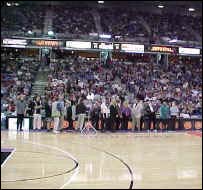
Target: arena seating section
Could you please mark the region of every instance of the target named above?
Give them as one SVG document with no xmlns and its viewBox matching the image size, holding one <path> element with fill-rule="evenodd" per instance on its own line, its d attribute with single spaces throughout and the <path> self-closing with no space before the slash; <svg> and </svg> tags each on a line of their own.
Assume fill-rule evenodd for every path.
<svg viewBox="0 0 203 190">
<path fill-rule="evenodd" d="M 96 8 L 93 10 L 98 12 L 100 16 L 100 23 L 103 33 L 111 34 L 112 37 L 119 36 L 123 39 L 127 38 L 144 37 L 147 39 L 159 39 L 162 37 L 166 37 L 172 39 L 191 41 L 198 41 L 198 37 L 202 37 L 202 17 L 172 14 L 166 13 L 162 14 L 158 14 L 147 12 L 142 12 L 134 10 L 129 10 L 122 8 L 117 8 L 113 9 L 109 8 Z M 80 8 L 64 6 L 53 6 L 52 8 L 44 6 L 35 5 L 31 6 L 27 6 L 14 7 L 3 7 L 1 13 L 1 25 L 2 27 L 1 32 L 10 31 L 21 32 L 21 34 L 27 34 L 28 30 L 35 30 L 42 34 L 44 26 L 45 15 L 47 10 L 52 11 L 53 27 L 53 31 L 56 33 L 62 33 L 78 35 L 86 35 L 97 32 L 96 25 L 92 8 Z M 143 20 L 149 28 L 148 28 L 143 24 Z"/>
</svg>

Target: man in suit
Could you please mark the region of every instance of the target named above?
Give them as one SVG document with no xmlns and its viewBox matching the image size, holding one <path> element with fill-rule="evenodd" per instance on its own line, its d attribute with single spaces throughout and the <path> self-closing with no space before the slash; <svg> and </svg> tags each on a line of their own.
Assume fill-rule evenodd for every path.
<svg viewBox="0 0 203 190">
<path fill-rule="evenodd" d="M 81 132 L 82 129 L 84 124 L 86 112 L 86 105 L 85 107 L 84 103 L 82 98 L 79 102 L 79 103 L 76 107 L 76 113 L 78 116 L 78 130 L 79 128 Z"/>
<path fill-rule="evenodd" d="M 91 118 L 92 124 L 95 128 L 95 129 L 99 130 L 99 124 L 100 110 L 101 112 L 100 108 L 101 110 L 99 103 L 100 102 L 96 102 L 93 106 L 93 109 L 91 111 Z"/>
<path fill-rule="evenodd" d="M 73 116 L 72 112 L 72 108 L 71 101 L 67 100 L 65 104 L 66 109 L 66 113 L 65 117 L 69 124 L 68 129 L 73 130 L 74 130 L 73 125 L 73 123 L 72 114 Z"/>
<path fill-rule="evenodd" d="M 115 132 L 116 126 L 116 119 L 118 116 L 118 111 L 116 105 L 116 101 L 114 100 L 113 99 L 110 105 L 110 127 L 113 132 Z"/>
</svg>

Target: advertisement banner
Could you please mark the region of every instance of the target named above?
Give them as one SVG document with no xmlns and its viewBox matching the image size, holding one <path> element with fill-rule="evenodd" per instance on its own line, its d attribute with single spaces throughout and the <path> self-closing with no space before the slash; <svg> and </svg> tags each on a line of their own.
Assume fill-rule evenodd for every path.
<svg viewBox="0 0 203 190">
<path fill-rule="evenodd" d="M 91 49 L 91 42 L 77 41 L 66 41 L 66 48 L 70 48 L 85 49 Z"/>
<path fill-rule="evenodd" d="M 25 39 L 3 39 L 3 45 L 19 45 L 23 46 L 27 45 L 27 40 Z"/>
<path fill-rule="evenodd" d="M 92 49 L 101 49 L 105 50 L 103 49 L 108 50 L 113 50 L 113 46 L 114 48 L 113 43 L 109 42 L 92 42 Z"/>
<path fill-rule="evenodd" d="M 39 39 L 41 40 L 32 40 L 31 43 L 32 45 L 36 46 L 51 47 L 62 47 L 63 45 L 63 41 L 53 40 L 43 40 Z"/>
<path fill-rule="evenodd" d="M 153 45 L 149 47 L 149 51 L 152 52 L 168 53 L 174 54 L 179 53 L 177 51 L 177 47 L 171 46 L 167 46 L 157 45 Z"/>
<path fill-rule="evenodd" d="M 179 47 L 179 54 L 183 54 L 194 55 L 200 55 L 200 49 L 196 48 L 187 48 Z"/>
<path fill-rule="evenodd" d="M 144 53 L 144 45 L 129 44 L 125 43 L 126 44 L 121 44 L 121 50 L 127 52 L 143 53 Z"/>
</svg>

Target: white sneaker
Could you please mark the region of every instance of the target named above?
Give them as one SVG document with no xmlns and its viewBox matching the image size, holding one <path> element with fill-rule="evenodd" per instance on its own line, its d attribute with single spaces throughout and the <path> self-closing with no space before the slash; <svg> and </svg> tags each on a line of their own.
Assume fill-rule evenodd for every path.
<svg viewBox="0 0 203 190">
<path fill-rule="evenodd" d="M 53 133 L 60 133 L 60 131 L 54 130 L 53 129 Z"/>
</svg>

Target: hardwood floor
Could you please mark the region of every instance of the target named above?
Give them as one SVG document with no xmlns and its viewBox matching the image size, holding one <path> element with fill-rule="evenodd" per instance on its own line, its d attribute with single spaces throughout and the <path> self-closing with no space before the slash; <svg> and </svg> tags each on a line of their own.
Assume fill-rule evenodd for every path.
<svg viewBox="0 0 203 190">
<path fill-rule="evenodd" d="M 129 188 L 158 188 L 181 188 L 185 189 L 190 188 L 202 188 L 202 137 L 185 132 L 167 133 L 153 133 L 149 134 L 145 133 L 98 133 L 94 136 L 84 136 L 78 133 L 67 133 L 57 134 L 42 132 L 29 132 L 1 131 L 1 148 L 16 148 L 12 155 L 1 168 L 1 186 L 3 189 L 12 188 L 19 188 L 23 189 L 28 188 L 80 188 L 84 189 L 93 188 L 113 189 L 120 188 L 128 189 Z"/>
</svg>

